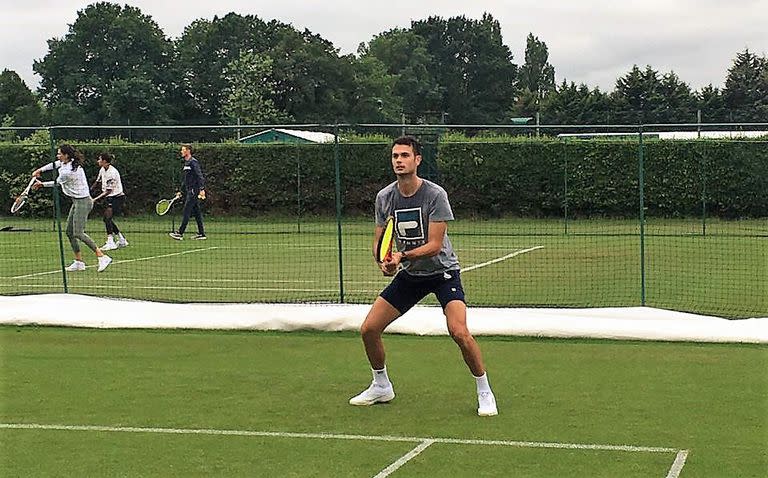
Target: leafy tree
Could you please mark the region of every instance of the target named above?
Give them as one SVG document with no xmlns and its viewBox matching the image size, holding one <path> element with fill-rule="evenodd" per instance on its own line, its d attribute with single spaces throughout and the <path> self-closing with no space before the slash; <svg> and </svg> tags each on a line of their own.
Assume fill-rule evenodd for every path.
<svg viewBox="0 0 768 478">
<path fill-rule="evenodd" d="M 136 7 L 101 2 L 93 4 L 78 12 L 78 17 L 64 37 L 48 40 L 49 50 L 44 59 L 34 62 L 33 68 L 42 78 L 39 92 L 52 110 L 52 119 L 70 123 L 103 123 L 131 121 L 136 122 L 163 122 L 167 120 L 167 96 L 171 83 L 169 65 L 172 55 L 172 46 L 156 23 Z M 128 102 L 116 97 L 129 91 L 136 106 L 125 111 Z"/>
<path fill-rule="evenodd" d="M 518 75 L 517 82 L 519 89 L 533 96 L 534 103 L 537 107 L 542 99 L 549 93 L 555 90 L 554 68 L 548 61 L 548 49 L 545 43 L 541 41 L 530 32 L 526 41 L 525 62 L 520 68 Z"/>
<path fill-rule="evenodd" d="M 373 57 L 386 67 L 386 73 L 395 78 L 394 93 L 401 100 L 402 108 L 401 113 L 413 122 L 425 121 L 425 112 L 441 110 L 443 95 L 446 89 L 439 85 L 436 76 L 437 67 L 434 58 L 427 50 L 426 40 L 422 37 L 409 30 L 401 29 L 393 29 L 378 35 L 366 45 L 362 45 L 357 49 L 361 60 Z M 400 116 L 396 115 L 393 119 L 398 120 Z"/>
<path fill-rule="evenodd" d="M 624 76 L 617 79 L 616 87 L 612 95 L 614 106 L 614 115 L 621 122 L 632 123 L 653 121 L 652 114 L 654 106 L 658 101 L 658 95 L 659 83 L 658 72 L 649 65 L 643 71 L 636 65 Z"/>
<path fill-rule="evenodd" d="M 486 12 L 480 20 L 472 20 L 463 16 L 453 17 L 446 20 L 440 17 L 431 17 L 426 20 L 412 22 L 411 30 L 425 39 L 428 51 L 435 60 L 435 74 L 440 86 L 444 88 L 441 106 L 442 112 L 448 112 L 451 123 L 494 123 L 504 121 L 514 101 L 514 85 L 517 68 L 512 62 L 512 55 L 509 49 L 503 42 L 499 22 Z"/>
<path fill-rule="evenodd" d="M 386 66 L 377 58 L 371 55 L 366 55 L 359 58 L 353 59 L 355 87 L 355 92 L 350 103 L 350 109 L 347 119 L 354 122 L 394 122 L 398 121 L 403 110 L 402 98 L 395 93 L 398 81 L 398 77 L 389 73 Z"/>
<path fill-rule="evenodd" d="M 42 122 L 43 110 L 37 98 L 15 71 L 4 69 L 0 75 L 0 119 L 3 119 L 4 125 L 11 126 L 39 126 Z"/>
<path fill-rule="evenodd" d="M 765 121 L 768 116 L 768 59 L 764 56 L 760 57 L 746 49 L 742 52 L 738 53 L 728 73 L 725 83 L 725 87 L 722 92 L 726 107 L 730 110 L 729 115 L 735 121 Z"/>
<path fill-rule="evenodd" d="M 165 110 L 167 106 L 164 102 L 164 95 L 152 81 L 145 76 L 135 76 L 137 77 L 116 79 L 104 93 L 102 100 L 102 108 L 104 112 L 104 118 L 103 123 L 112 124 L 150 124 L 169 121 L 167 116 L 158 113 Z"/>
<path fill-rule="evenodd" d="M 175 43 L 177 54 L 176 61 L 181 81 L 181 86 L 187 99 L 184 122 L 216 124 L 226 116 L 223 110 L 223 105 L 227 99 L 228 80 L 224 74 L 225 69 L 233 62 L 239 60 L 242 52 L 247 51 L 259 53 L 267 50 L 269 45 L 269 26 L 256 16 L 251 15 L 243 16 L 232 12 L 222 17 L 214 16 L 212 20 L 199 19 L 187 26 L 181 36 Z"/>
<path fill-rule="evenodd" d="M 228 100 L 228 80 L 223 71 L 245 51 L 271 58 L 272 62 L 269 82 L 273 88 L 272 100 L 276 109 L 298 121 L 332 121 L 343 118 L 348 109 L 347 97 L 355 90 L 351 58 L 340 58 L 337 51 L 330 42 L 307 30 L 300 32 L 291 26 L 273 20 L 266 23 L 254 15 L 243 16 L 230 12 L 222 18 L 216 17 L 211 20 L 197 20 L 187 27 L 177 43 L 178 57 L 184 85 L 190 99 L 192 115 L 200 121 L 217 123 L 227 117 L 222 107 Z"/>
<path fill-rule="evenodd" d="M 278 110 L 272 100 L 274 93 L 274 84 L 271 78 L 273 61 L 270 57 L 250 51 L 241 51 L 239 58 L 231 62 L 224 70 L 223 75 L 228 85 L 225 91 L 227 96 L 223 105 L 223 113 L 232 120 L 240 119 L 247 124 L 273 123 L 286 122 L 292 119 L 286 114 Z"/>
<path fill-rule="evenodd" d="M 724 122 L 729 120 L 728 114 L 724 99 L 721 90 L 710 84 L 701 89 L 696 95 L 698 109 L 702 111 L 702 122 Z"/>
<path fill-rule="evenodd" d="M 276 29 L 269 55 L 274 59 L 274 73 L 276 84 L 276 93 L 275 104 L 300 122 L 320 122 L 343 121 L 350 111 L 350 100 L 355 94 L 355 73 L 353 67 L 353 57 L 347 56 L 339 57 L 338 51 L 331 42 L 307 30 L 300 32 L 286 26 Z"/>
<path fill-rule="evenodd" d="M 577 85 L 573 82 L 563 81 L 560 86 L 546 96 L 541 102 L 541 112 L 544 123 L 551 124 L 608 124 L 612 122 L 611 111 L 611 102 L 609 96 L 596 88 L 592 90 L 584 83 Z"/>
<path fill-rule="evenodd" d="M 696 99 L 688 85 L 680 80 L 674 72 L 670 72 L 663 75 L 660 80 L 657 88 L 658 102 L 654 107 L 654 121 L 659 122 L 679 123 L 690 122 L 696 121 Z"/>
</svg>

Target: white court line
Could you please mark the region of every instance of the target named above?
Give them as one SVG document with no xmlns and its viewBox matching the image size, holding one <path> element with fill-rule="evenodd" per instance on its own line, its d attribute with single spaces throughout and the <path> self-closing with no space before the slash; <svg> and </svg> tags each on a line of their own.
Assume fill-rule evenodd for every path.
<svg viewBox="0 0 768 478">
<path fill-rule="evenodd" d="M 271 288 L 267 287 L 218 287 L 202 286 L 207 290 L 253 292 L 292 292 L 315 293 L 331 293 L 335 295 L 339 293 L 339 289 L 288 288 L 282 287 Z M 53 284 L 36 284 L 8 283 L 6 284 L 0 284 L 0 288 L 22 288 L 55 289 L 61 289 L 61 283 Z M 131 289 L 154 290 L 184 290 L 199 291 L 201 286 L 192 287 L 174 286 L 131 286 Z M 82 285 L 70 283 L 71 292 L 75 292 L 79 289 L 91 289 L 95 290 L 112 289 L 125 290 L 126 286 L 100 285 Z M 345 289 L 345 294 L 379 294 L 381 289 L 370 290 L 356 289 Z"/>
<path fill-rule="evenodd" d="M 260 287 L 217 287 L 203 286 L 205 290 L 234 291 L 290 292 L 313 292 L 338 293 L 339 289 L 313 289 L 274 287 L 276 288 Z M 199 291 L 202 286 L 133 286 L 132 284 L 131 289 L 152 290 L 188 290 Z M 69 287 L 74 290 L 81 289 L 114 289 L 125 290 L 127 286 L 111 285 L 83 285 L 70 283 Z M 61 287 L 61 284 L 16 284 L 0 284 L 1 287 L 52 288 Z M 349 291 L 354 293 L 371 292 L 369 291 Z"/>
<path fill-rule="evenodd" d="M 319 280 L 292 280 L 270 279 L 235 279 L 213 278 L 193 278 L 189 279 L 179 278 L 175 278 L 171 281 L 181 283 L 188 282 L 200 284 L 217 283 L 221 282 L 226 283 L 249 283 L 253 282 L 260 283 L 311 283 L 324 282 Z M 153 279 L 139 278 L 103 278 L 99 277 L 100 282 L 106 281 L 125 282 L 147 282 Z M 166 283 L 168 279 L 155 279 L 153 280 Z"/>
<path fill-rule="evenodd" d="M 203 435 L 246 436 L 288 438 L 326 439 L 396 442 L 417 442 L 419 445 L 390 466 L 404 460 L 398 467 L 420 453 L 433 443 L 492 446 L 506 446 L 520 448 L 534 448 L 631 452 L 660 453 L 677 453 L 672 466 L 665 478 L 678 478 L 687 458 L 689 450 L 681 450 L 676 448 L 627 445 L 593 444 L 492 440 L 396 436 L 378 436 L 320 433 L 271 432 L 242 430 L 162 428 L 156 427 L 120 427 L 85 425 L 56 425 L 13 423 L 0 423 L 0 429 L 20 429 L 43 430 L 113 432 Z M 387 471 L 389 467 L 381 472 Z"/>
<path fill-rule="evenodd" d="M 689 451 L 690 450 L 680 450 L 677 454 L 674 461 L 672 466 L 665 478 L 678 478 L 682 469 L 685 464 Z"/>
<path fill-rule="evenodd" d="M 625 445 L 595 444 L 494 440 L 396 436 L 379 436 L 321 433 L 273 432 L 242 430 L 220 429 L 197 429 L 175 428 L 145 427 L 120 427 L 89 425 L 57 425 L 14 423 L 0 423 L 0 429 L 21 429 L 44 430 L 114 432 L 170 434 L 245 436 L 289 438 L 330 439 L 368 441 L 401 442 L 420 442 L 430 441 L 434 443 L 467 445 L 506 446 L 520 448 L 535 448 L 633 452 L 664 453 L 681 452 L 678 448 Z"/>
<path fill-rule="evenodd" d="M 517 256 L 525 253 L 533 251 L 539 249 L 544 248 L 544 246 L 537 246 L 525 249 L 513 252 L 504 256 L 495 259 L 479 264 L 477 264 L 461 269 L 462 273 L 468 272 L 477 269 L 503 261 Z"/>
<path fill-rule="evenodd" d="M 207 248 L 195 249 L 179 252 L 147 257 L 126 260 L 114 261 L 113 260 L 112 265 L 142 261 L 181 255 L 198 252 L 206 251 L 214 249 L 218 249 L 218 246 L 213 246 Z M 61 268 L 56 270 L 10 277 L 3 277 L 3 279 L 19 279 L 37 276 L 57 273 L 61 272 Z M 88 268 L 97 267 L 94 265 L 86 266 Z"/>
<path fill-rule="evenodd" d="M 310 245 L 296 245 L 281 243 L 272 244 L 266 243 L 262 243 L 255 246 L 237 246 L 232 249 L 251 249 L 255 250 L 266 249 L 269 247 L 284 247 L 294 249 L 326 250 L 338 250 L 338 245 L 336 244 L 324 246 Z M 342 251 L 348 251 L 352 250 L 357 251 L 372 251 L 372 247 L 350 247 L 344 246 Z"/>
<path fill-rule="evenodd" d="M 429 439 L 422 442 L 414 448 L 373 477 L 376 478 L 385 478 L 387 477 L 401 467 L 410 460 L 419 454 L 432 444 L 435 442 Z"/>
</svg>

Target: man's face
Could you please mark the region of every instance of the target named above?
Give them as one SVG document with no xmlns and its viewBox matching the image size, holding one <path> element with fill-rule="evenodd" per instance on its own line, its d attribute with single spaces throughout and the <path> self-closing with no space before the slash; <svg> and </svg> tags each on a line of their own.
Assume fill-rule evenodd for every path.
<svg viewBox="0 0 768 478">
<path fill-rule="evenodd" d="M 109 163 L 100 158 L 97 160 L 97 164 L 102 168 L 107 169 Z"/>
<path fill-rule="evenodd" d="M 399 145 L 395 144 L 392 149 L 392 157 L 391 157 L 393 169 L 396 175 L 407 175 L 415 173 L 422 159 L 421 155 L 415 155 L 412 146 L 406 145 Z"/>
<path fill-rule="evenodd" d="M 189 156 L 189 150 L 185 147 L 181 147 L 181 148 L 180 152 L 182 157 L 185 158 Z"/>
</svg>

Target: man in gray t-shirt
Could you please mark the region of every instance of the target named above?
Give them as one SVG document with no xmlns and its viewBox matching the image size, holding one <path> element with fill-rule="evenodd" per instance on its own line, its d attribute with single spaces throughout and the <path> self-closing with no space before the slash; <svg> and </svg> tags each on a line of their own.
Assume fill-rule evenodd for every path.
<svg viewBox="0 0 768 478">
<path fill-rule="evenodd" d="M 367 389 L 348 401 L 353 405 L 369 405 L 391 401 L 395 396 L 393 386 L 387 375 L 384 346 L 381 337 L 385 328 L 430 293 L 434 293 L 443 309 L 449 333 L 460 348 L 465 361 L 476 380 L 478 399 L 478 416 L 490 416 L 498 414 L 494 396 L 489 385 L 480 348 L 466 326 L 466 308 L 458 260 L 447 234 L 447 222 L 454 219 L 445 190 L 436 184 L 418 177 L 417 168 L 421 161 L 420 144 L 411 135 L 395 139 L 392 148 L 391 164 L 398 180 L 377 193 L 375 209 L 374 257 L 376 247 L 389 217 L 394 219 L 394 234 L 398 250 L 388 259 L 378 264 L 383 274 L 395 277 L 375 301 L 361 327 L 362 337 L 373 374 L 373 381 Z"/>
<path fill-rule="evenodd" d="M 382 189 L 377 195 L 375 208 L 376 226 L 384 227 L 389 216 L 394 218 L 396 243 L 399 251 L 411 250 L 424 245 L 428 242 L 430 222 L 446 222 L 454 219 L 445 189 L 430 181 L 422 179 L 421 185 L 412 196 L 406 197 L 399 191 L 397 181 Z M 451 270 L 459 270 L 459 262 L 447 234 L 444 234 L 439 254 L 400 262 L 401 269 L 412 276 L 428 276 Z"/>
</svg>

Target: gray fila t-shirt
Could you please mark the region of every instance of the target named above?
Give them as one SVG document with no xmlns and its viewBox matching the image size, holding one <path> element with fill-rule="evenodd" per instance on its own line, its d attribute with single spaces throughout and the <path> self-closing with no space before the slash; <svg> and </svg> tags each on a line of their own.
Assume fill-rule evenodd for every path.
<svg viewBox="0 0 768 478">
<path fill-rule="evenodd" d="M 423 183 L 412 197 L 404 197 L 399 191 L 396 181 L 384 188 L 377 194 L 375 206 L 375 221 L 378 226 L 385 226 L 388 217 L 393 216 L 395 223 L 395 235 L 398 251 L 411 250 L 427 243 L 429 236 L 429 221 L 440 222 L 453 220 L 454 218 L 445 190 L 437 184 L 423 179 Z M 408 273 L 415 276 L 426 276 L 460 268 L 457 257 L 446 232 L 439 255 L 427 258 L 420 258 L 412 261 L 406 260 L 401 263 L 403 269 Z"/>
</svg>

